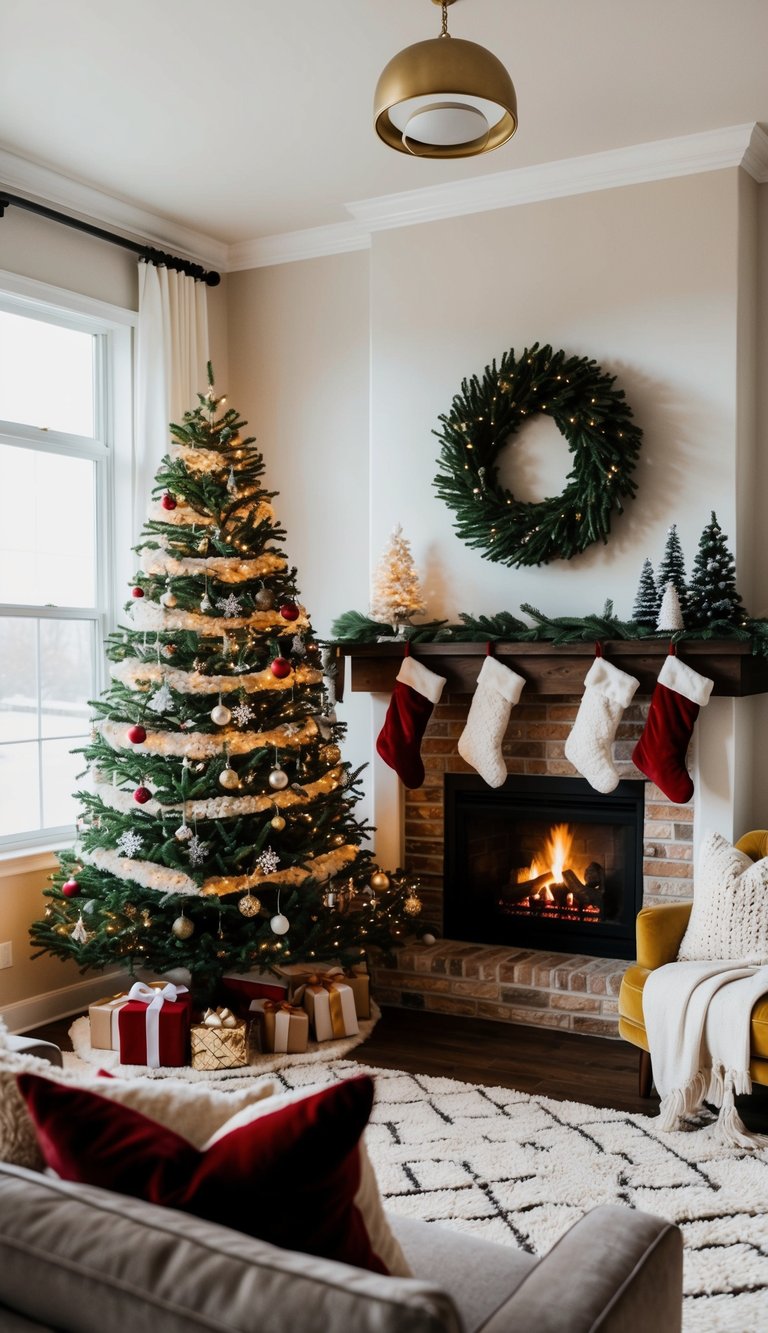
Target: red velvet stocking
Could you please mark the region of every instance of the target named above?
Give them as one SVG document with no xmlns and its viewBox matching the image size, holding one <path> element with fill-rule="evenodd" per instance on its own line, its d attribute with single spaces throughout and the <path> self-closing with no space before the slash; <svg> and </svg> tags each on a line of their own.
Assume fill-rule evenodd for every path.
<svg viewBox="0 0 768 1333">
<path fill-rule="evenodd" d="M 671 802 L 683 804 L 693 796 L 694 785 L 686 767 L 686 755 L 700 707 L 708 702 L 714 683 L 680 661 L 673 650 L 666 659 L 655 684 L 646 725 L 632 755 L 633 763 L 655 783 Z"/>
<path fill-rule="evenodd" d="M 420 745 L 430 717 L 444 687 L 445 679 L 430 670 L 410 656 L 406 646 L 406 654 L 398 674 L 384 724 L 376 742 L 377 752 L 398 775 L 405 786 L 412 789 L 422 785 L 425 773 L 420 753 Z"/>
</svg>

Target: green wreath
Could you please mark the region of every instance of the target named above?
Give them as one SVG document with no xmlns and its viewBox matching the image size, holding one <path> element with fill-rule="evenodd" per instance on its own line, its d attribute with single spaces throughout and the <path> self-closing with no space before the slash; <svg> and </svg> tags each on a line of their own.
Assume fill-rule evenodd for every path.
<svg viewBox="0 0 768 1333">
<path fill-rule="evenodd" d="M 442 431 L 432 432 L 443 442 L 435 488 L 456 516 L 455 530 L 468 545 L 480 549 L 486 559 L 510 566 L 536 566 L 558 559 L 570 559 L 598 540 L 607 541 L 613 511 L 623 512 L 622 499 L 634 496 L 637 487 L 631 476 L 638 457 L 642 436 L 621 389 L 613 389 L 614 377 L 605 374 L 595 362 L 534 344 L 515 359 L 514 348 L 485 370 L 482 381 L 476 376 L 462 382 L 462 393 L 454 397 L 450 415 L 441 415 Z M 562 494 L 532 503 L 521 502 L 498 483 L 497 464 L 501 452 L 532 413 L 549 415 L 567 441 L 574 461 Z"/>
</svg>

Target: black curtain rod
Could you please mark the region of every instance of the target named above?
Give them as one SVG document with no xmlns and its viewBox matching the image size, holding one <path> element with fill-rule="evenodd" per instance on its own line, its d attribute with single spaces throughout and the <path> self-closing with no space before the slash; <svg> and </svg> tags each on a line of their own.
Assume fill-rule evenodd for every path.
<svg viewBox="0 0 768 1333">
<path fill-rule="evenodd" d="M 128 250 L 138 255 L 147 262 L 183 273 L 212 287 L 220 284 L 220 273 L 206 270 L 201 266 L 190 261 L 168 254 L 148 245 L 132 241 L 89 223 L 61 213 L 51 208 L 16 195 L 0 187 L 0 219 L 4 216 L 6 207 L 15 206 Z"/>
</svg>

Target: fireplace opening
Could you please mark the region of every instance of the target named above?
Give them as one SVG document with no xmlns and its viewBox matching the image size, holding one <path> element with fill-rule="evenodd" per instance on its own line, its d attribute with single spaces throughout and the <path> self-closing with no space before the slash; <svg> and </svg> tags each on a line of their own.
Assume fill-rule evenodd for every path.
<svg viewBox="0 0 768 1333">
<path fill-rule="evenodd" d="M 625 780 L 608 796 L 595 792 L 583 779 L 509 776 L 502 788 L 490 789 L 478 775 L 445 774 L 445 860 L 444 927 L 447 938 L 490 944 L 584 953 L 604 957 L 633 958 L 635 950 L 635 919 L 642 903 L 642 845 L 645 783 Z"/>
</svg>

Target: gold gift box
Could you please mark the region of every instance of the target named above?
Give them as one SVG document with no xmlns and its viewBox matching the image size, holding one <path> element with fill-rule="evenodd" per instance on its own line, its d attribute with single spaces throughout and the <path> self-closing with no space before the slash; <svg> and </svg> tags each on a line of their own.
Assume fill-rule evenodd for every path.
<svg viewBox="0 0 768 1333">
<path fill-rule="evenodd" d="M 275 969 L 279 975 L 287 980 L 289 987 L 289 997 L 292 998 L 298 987 L 306 982 L 311 975 L 327 976 L 332 973 L 336 974 L 338 980 L 349 986 L 353 993 L 357 1019 L 369 1019 L 371 1015 L 370 996 L 370 977 L 364 963 L 354 964 L 350 967 L 342 968 L 336 963 L 320 963 L 314 966 L 304 963 L 278 965 Z"/>
<path fill-rule="evenodd" d="M 270 1001 L 264 1001 L 258 1015 L 261 1048 L 264 1053 L 302 1053 L 307 1050 L 309 1035 L 309 1016 L 303 1008 L 289 1005 L 285 1002 L 281 1004 Z"/>
<path fill-rule="evenodd" d="M 191 1045 L 191 1064 L 193 1069 L 207 1071 L 235 1068 L 248 1065 L 247 1024 L 239 1020 L 234 1027 L 212 1027 L 202 1024 L 194 1024 L 190 1029 Z"/>
</svg>

